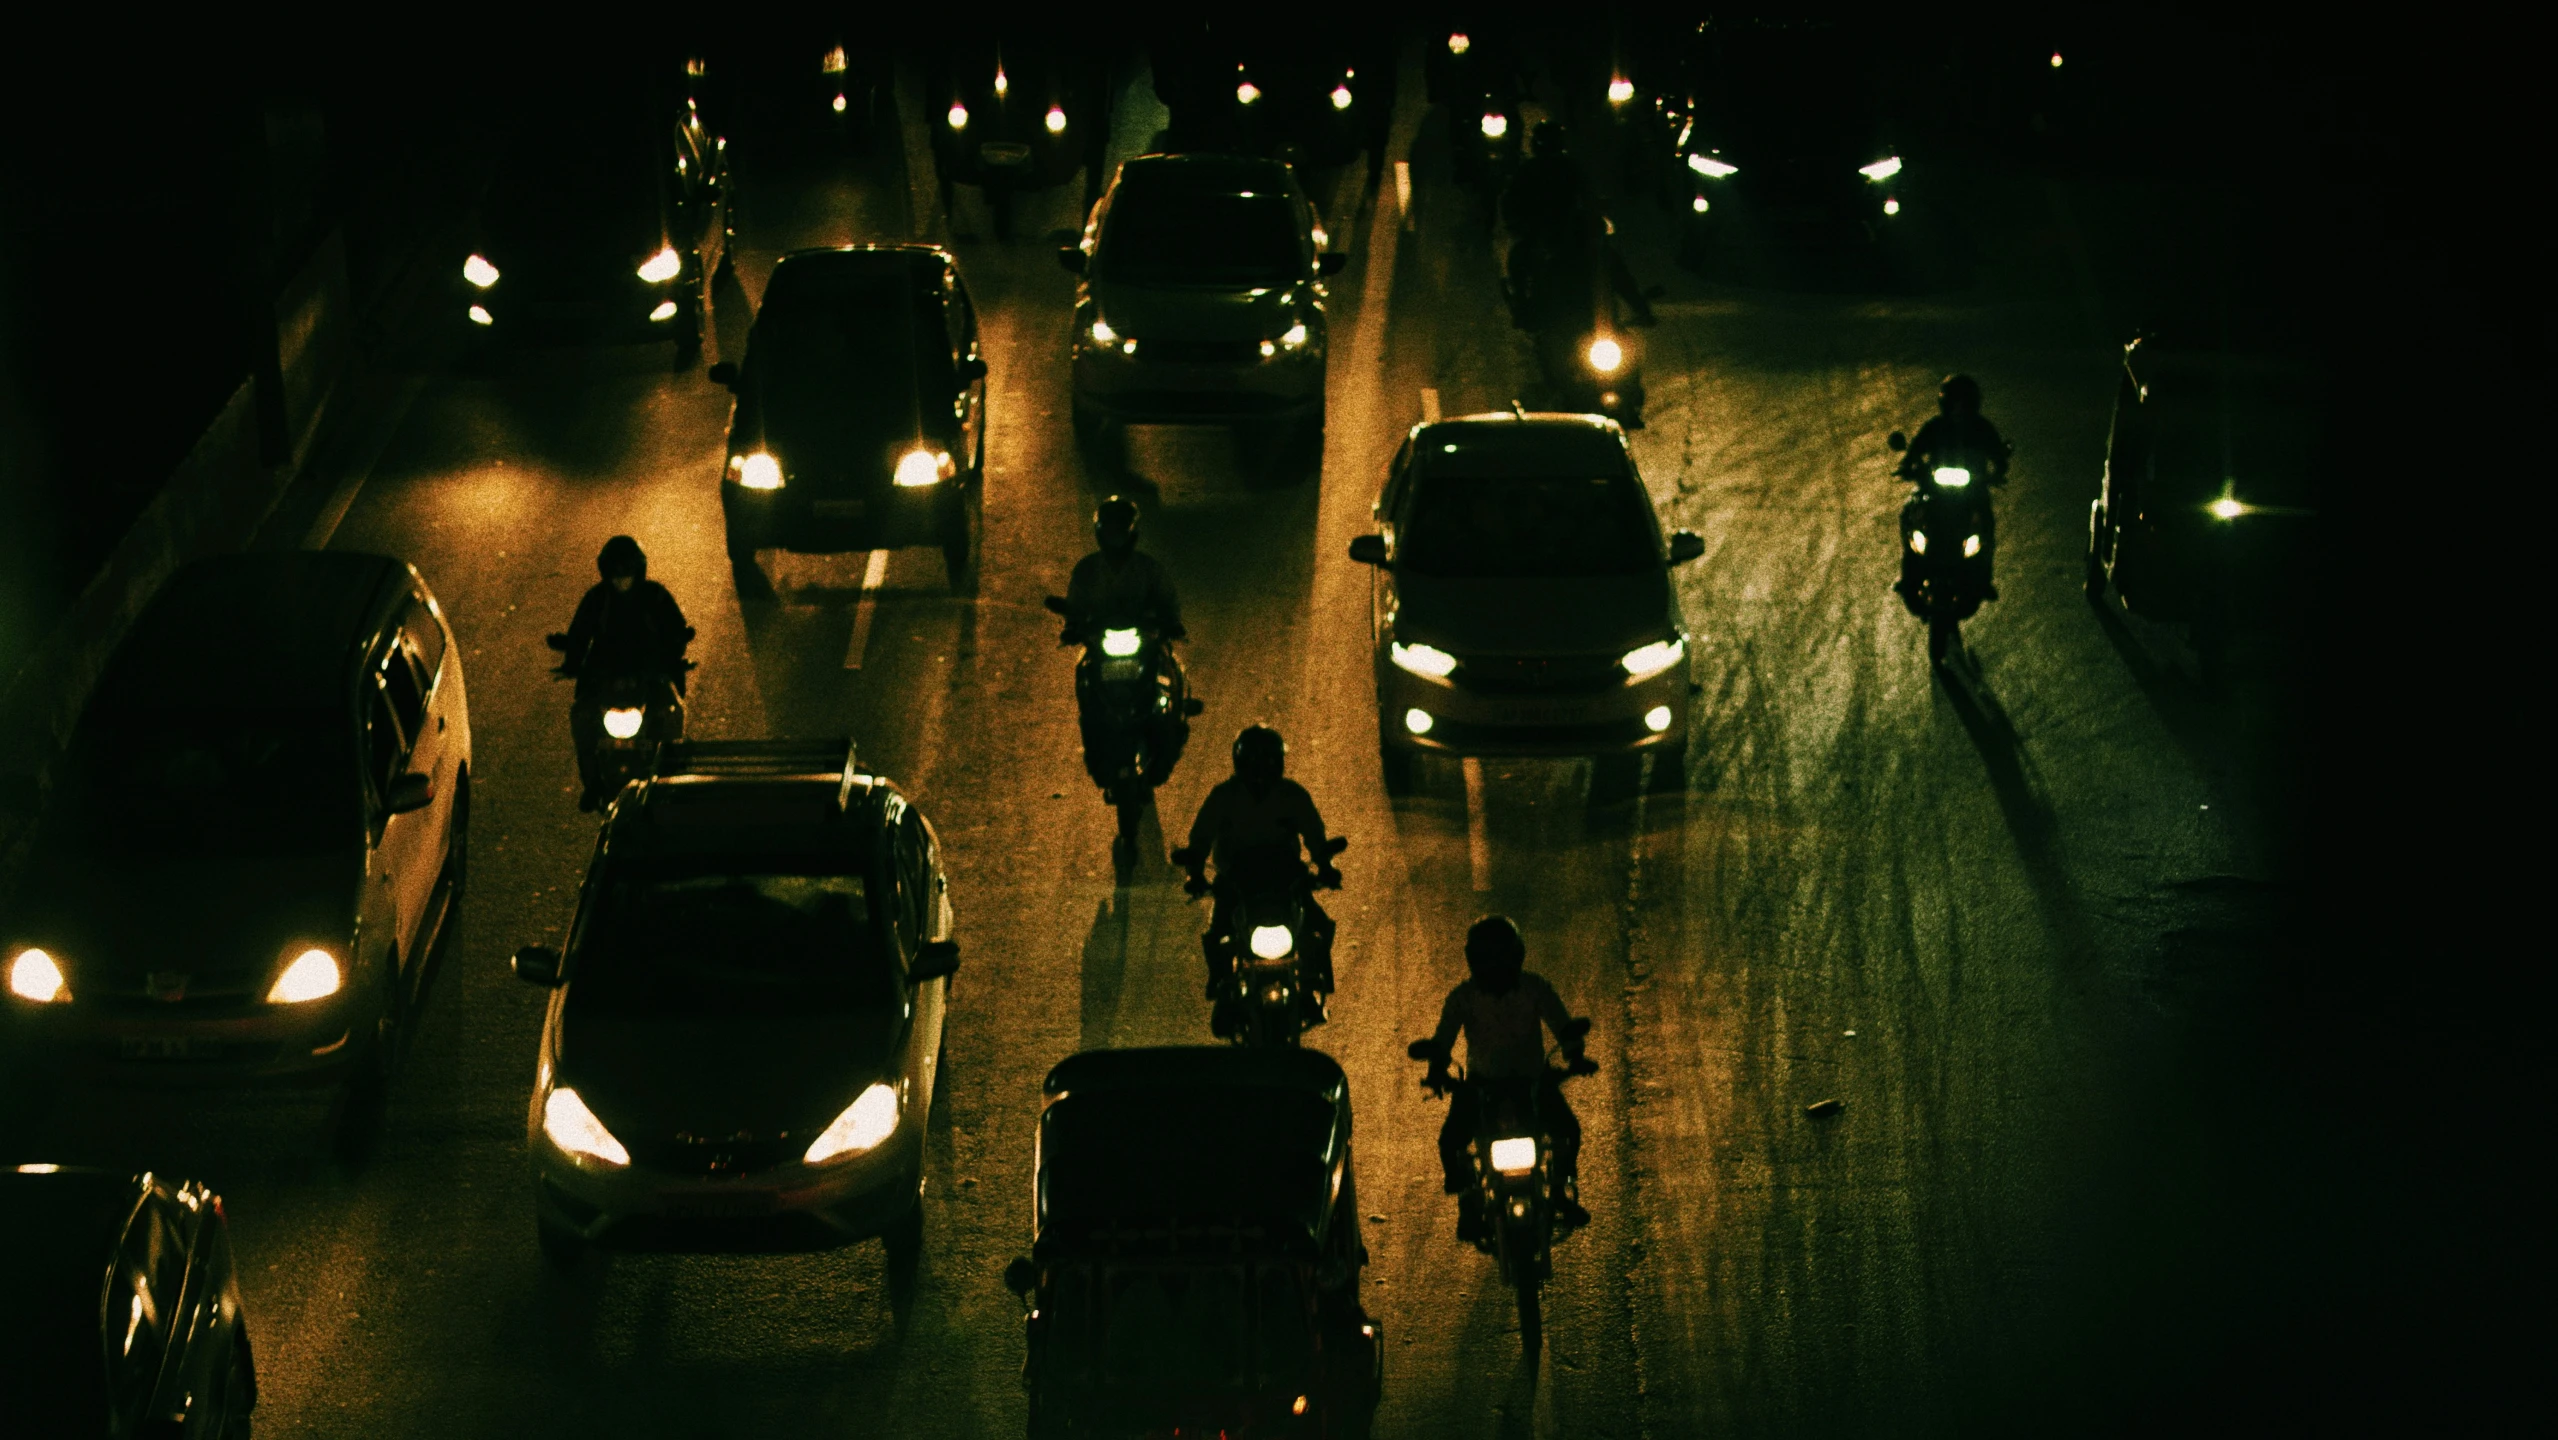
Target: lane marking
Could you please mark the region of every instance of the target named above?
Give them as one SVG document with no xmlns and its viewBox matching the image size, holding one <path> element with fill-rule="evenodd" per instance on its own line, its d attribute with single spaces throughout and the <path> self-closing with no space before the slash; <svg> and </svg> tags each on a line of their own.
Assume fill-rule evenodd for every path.
<svg viewBox="0 0 2558 1440">
<path fill-rule="evenodd" d="M 1467 802 L 1468 847 L 1473 891 L 1486 894 L 1492 889 L 1490 875 L 1491 857 L 1486 810 L 1485 784 L 1481 759 L 1467 756 L 1462 763 Z"/>
<path fill-rule="evenodd" d="M 1401 227 L 1407 233 L 1417 233 L 1417 217 L 1413 209 L 1410 165 L 1408 160 L 1396 160 L 1394 164 L 1397 206 Z"/>
<path fill-rule="evenodd" d="M 1440 392 L 1434 387 L 1423 387 L 1420 392 L 1423 423 L 1437 423 L 1442 415 Z"/>
<path fill-rule="evenodd" d="M 854 624 L 843 661 L 844 670 L 862 669 L 876 607 L 874 597 L 884 582 L 890 552 L 884 548 L 870 550 L 860 593 L 856 602 Z"/>
<path fill-rule="evenodd" d="M 394 436 L 426 384 L 425 375 L 415 373 L 402 382 L 387 418 L 373 430 L 359 464 L 352 466 L 327 498 L 302 543 L 302 549 L 324 550 L 388 448 Z"/>
</svg>

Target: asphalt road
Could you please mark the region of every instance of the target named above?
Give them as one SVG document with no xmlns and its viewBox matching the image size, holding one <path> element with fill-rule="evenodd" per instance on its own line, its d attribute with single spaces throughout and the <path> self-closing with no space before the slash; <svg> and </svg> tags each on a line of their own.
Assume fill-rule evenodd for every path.
<svg viewBox="0 0 2558 1440">
<path fill-rule="evenodd" d="M 1269 484 L 1219 431 L 1138 431 L 1123 479 L 1088 474 L 1066 426 L 1069 278 L 1049 254 L 1080 187 L 1023 206 L 1017 239 L 999 244 L 966 199 L 954 227 L 993 363 L 983 595 L 950 599 L 933 552 L 896 553 L 871 592 L 862 555 L 782 561 L 777 602 L 741 605 L 727 577 L 716 492 L 727 395 L 658 349 L 560 350 L 465 369 L 447 337 L 421 343 L 329 546 L 403 555 L 435 584 L 462 640 L 478 747 L 473 879 L 372 1157 L 333 1160 L 318 1096 L 105 1094 L 67 1099 L 46 1122 L 56 1155 L 192 1174 L 227 1195 L 262 1376 L 261 1433 L 281 1436 L 1014 1434 L 1022 1425 L 1020 1310 L 997 1274 L 1026 1245 L 1037 1080 L 1078 1047 L 1206 1041 L 1195 907 L 1159 854 L 1115 885 L 1106 813 L 1079 766 L 1067 657 L 1040 605 L 1084 549 L 1095 494 L 1133 485 L 1188 606 L 1199 737 L 1160 802 L 1177 836 L 1247 721 L 1276 723 L 1332 826 L 1349 836 L 1334 1021 L 1313 1036 L 1353 1077 L 1372 1309 L 1388 1337 L 1381 1436 L 1869 1433 L 2102 1428 L 2271 1314 L 2286 1177 L 2321 1162 L 2225 1117 L 2252 1074 L 2233 1037 L 2260 951 L 2265 842 L 2176 638 L 2082 601 L 2077 566 L 2112 387 L 2074 219 L 2031 181 L 1978 182 L 1976 266 L 1962 285 L 1895 295 L 1724 287 L 1672 271 L 1650 207 L 1620 210 L 1642 278 L 1667 284 L 1637 455 L 1666 521 L 1704 534 L 1707 556 L 1679 571 L 1703 696 L 1683 790 L 1593 802 L 1586 762 L 1431 763 L 1410 800 L 1382 791 L 1366 674 L 1368 572 L 1346 560 L 1395 443 L 1430 403 L 1450 415 L 1537 401 L 1527 349 L 1500 314 L 1482 212 L 1448 183 L 1413 84 L 1397 136 L 1412 147 L 1413 215 L 1351 173 L 1320 178 L 1350 268 L 1333 282 L 1329 434 L 1320 483 Z M 621 1257 L 563 1282 L 536 1257 L 522 1132 L 544 999 L 506 973 L 513 947 L 561 938 L 594 828 L 577 810 L 565 708 L 547 650 L 611 533 L 635 534 L 696 623 L 695 736 L 855 734 L 865 762 L 917 795 L 946 838 L 963 949 L 931 1155 L 927 1255 L 912 1299 L 892 1297 L 877 1245 L 809 1258 Z M 1401 1053 L 1459 977 L 1464 923 L 1494 908 L 1521 919 L 1536 967 L 1596 1023 L 1601 1076 L 1572 1088 L 1588 1132 L 1582 1192 L 1598 1221 L 1559 1248 L 1542 1356 L 1523 1361 L 1509 1296 L 1453 1234 L 1431 1147 L 1440 1112 Z M 2004 503 L 2002 589 L 1942 682 L 1889 586 L 1898 500 L 1881 437 L 1924 418 L 1938 374 L 1975 372 L 2020 454 Z M 820 169 L 750 171 L 737 280 L 720 291 L 713 358 L 740 345 L 752 298 L 783 249 L 913 234 L 900 155 Z M 1123 153 L 1149 131 L 1142 90 L 1120 121 Z"/>
</svg>

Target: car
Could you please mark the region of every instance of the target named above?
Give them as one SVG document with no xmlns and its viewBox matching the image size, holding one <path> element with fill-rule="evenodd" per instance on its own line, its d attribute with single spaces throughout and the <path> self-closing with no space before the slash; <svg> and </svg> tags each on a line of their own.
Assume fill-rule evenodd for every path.
<svg viewBox="0 0 2558 1440">
<path fill-rule="evenodd" d="M 944 216 L 949 214 L 955 185 L 973 185 L 984 189 L 998 238 L 1010 235 L 1015 195 L 1062 184 L 1081 170 L 1087 173 L 1086 210 L 1097 194 L 1111 123 L 1107 63 L 1058 39 L 998 33 L 945 41 L 926 57 L 925 113 Z"/>
<path fill-rule="evenodd" d="M 1027 1306 L 1027 1383 L 1032 1436 L 1149 1434 L 1364 1435 L 1379 1394 L 1383 1347 L 1379 1324 L 1360 1305 L 1362 1244 L 1347 1080 L 1338 1062 L 1315 1050 L 1166 1047 L 1085 1052 L 1058 1062 L 1045 1079 L 1037 1137 L 1033 1251 L 1007 1266 L 1005 1280 Z"/>
<path fill-rule="evenodd" d="M 1209 154 L 1153 154 L 1128 160 L 1119 168 L 1078 244 L 1060 250 L 1060 262 L 1080 277 L 1074 309 L 1072 414 L 1077 437 L 1094 444 L 1128 423 L 1240 425 L 1263 432 L 1275 457 L 1319 461 L 1324 422 L 1327 335 L 1323 278 L 1340 272 L 1347 256 L 1327 251 L 1318 215 L 1289 166 L 1275 159 Z"/>
<path fill-rule="evenodd" d="M 734 392 L 720 492 L 728 554 L 742 592 L 769 590 L 755 553 L 764 548 L 822 554 L 931 544 L 942 551 L 953 591 L 966 594 L 974 587 L 982 524 L 987 384 L 975 310 L 952 252 L 931 245 L 885 245 L 795 251 L 776 263 L 740 364 L 716 363 L 708 375 Z"/>
<path fill-rule="evenodd" d="M 14 1435 L 231 1439 L 248 1436 L 258 1390 L 255 1367 L 222 1200 L 199 1182 L 39 1162 L 0 1168 L 0 1357 L 0 1407 Z"/>
<path fill-rule="evenodd" d="M 521 128 L 470 224 L 471 238 L 459 268 L 456 321 L 491 342 L 549 338 L 673 341 L 679 360 L 690 360 L 703 343 L 713 279 L 728 262 L 732 225 L 725 139 L 713 133 L 692 100 L 653 102 L 612 91 L 555 100 Z"/>
<path fill-rule="evenodd" d="M 1397 56 L 1384 34 L 1350 42 L 1309 36 L 1293 16 L 1237 32 L 1222 22 L 1158 41 L 1154 49 L 1155 83 L 1170 112 L 1170 130 L 1180 148 L 1300 158 L 1309 165 L 1328 169 L 1344 165 L 1366 152 L 1369 176 L 1380 173 L 1387 157 L 1386 139 L 1394 108 Z"/>
<path fill-rule="evenodd" d="M 566 1267 L 591 1250 L 779 1252 L 831 1249 L 883 1237 L 893 1264 L 910 1270 L 922 1246 L 925 1138 L 941 1069 L 946 1003 L 959 955 L 938 840 L 922 813 L 888 780 L 859 770 L 850 741 L 686 741 L 669 746 L 657 774 L 622 791 L 604 821 L 564 949 L 528 945 L 512 957 L 515 974 L 549 992 L 527 1125 L 538 1233 L 545 1256 Z"/>
<path fill-rule="evenodd" d="M 1622 428 L 1605 417 L 1513 411 L 1416 425 L 1398 450 L 1374 510 L 1380 532 L 1353 539 L 1350 558 L 1375 567 L 1372 597 L 1375 684 L 1383 763 L 1390 792 L 1409 789 L 1416 755 L 1602 755 L 1630 762 L 1651 751 L 1656 783 L 1682 783 L 1691 691 L 1686 626 L 1669 570 L 1703 553 L 1702 538 L 1682 530 L 1664 538 Z"/>
<path fill-rule="evenodd" d="M 152 598 L 110 658 L 71 734 L 0 929 L 6 968 L 5 1024 L 49 1061 L 77 1071 L 186 1084 L 263 1079 L 342 1081 L 372 1099 L 387 1081 L 440 941 L 451 931 L 465 879 L 473 752 L 461 653 L 438 601 L 414 567 L 392 557 L 341 552 L 223 556 L 183 566 Z"/>
<path fill-rule="evenodd" d="M 835 25 L 801 25 L 718 34 L 685 61 L 686 90 L 696 115 L 706 113 L 747 153 L 750 167 L 780 156 L 868 154 L 882 133 L 894 130 L 889 52 L 877 44 L 845 44 L 846 30 Z"/>
</svg>

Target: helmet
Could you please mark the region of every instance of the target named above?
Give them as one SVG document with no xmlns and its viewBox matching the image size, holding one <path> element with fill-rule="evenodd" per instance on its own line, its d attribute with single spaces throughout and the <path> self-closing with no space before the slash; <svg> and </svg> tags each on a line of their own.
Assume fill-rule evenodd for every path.
<svg viewBox="0 0 2558 1440">
<path fill-rule="evenodd" d="M 1525 944 L 1517 925 L 1506 916 L 1496 914 L 1483 916 L 1471 926 L 1467 934 L 1465 952 L 1470 974 L 1477 985 L 1502 994 L 1515 985 L 1524 966 Z"/>
<path fill-rule="evenodd" d="M 1275 781 L 1284 775 L 1286 744 L 1279 732 L 1265 725 L 1255 724 L 1244 729 L 1237 735 L 1232 751 L 1235 770 L 1238 777 L 1265 784 Z"/>
<path fill-rule="evenodd" d="M 1124 555 L 1135 548 L 1139 534 L 1140 512 L 1136 502 L 1120 495 L 1112 495 L 1101 502 L 1094 515 L 1094 530 L 1096 541 L 1102 550 L 1114 555 Z"/>
<path fill-rule="evenodd" d="M 600 574 L 607 580 L 624 577 L 636 580 L 646 577 L 646 556 L 636 540 L 626 535 L 617 535 L 609 539 L 598 554 L 596 562 Z"/>
<path fill-rule="evenodd" d="M 1973 415 L 1978 414 L 1982 405 L 1982 391 L 1978 382 L 1967 374 L 1956 374 L 1947 376 L 1940 385 L 1939 400 L 1941 413 Z"/>
</svg>

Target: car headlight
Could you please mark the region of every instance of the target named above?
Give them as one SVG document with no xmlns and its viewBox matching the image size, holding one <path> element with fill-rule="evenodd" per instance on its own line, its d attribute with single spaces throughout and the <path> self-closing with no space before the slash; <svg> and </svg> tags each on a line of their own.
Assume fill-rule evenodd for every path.
<svg viewBox="0 0 2558 1440">
<path fill-rule="evenodd" d="M 964 104 L 954 101 L 946 113 L 946 122 L 953 131 L 963 130 L 969 122 L 969 113 Z"/>
<path fill-rule="evenodd" d="M 1300 322 L 1293 325 L 1278 338 L 1281 347 L 1292 351 L 1301 349 L 1306 346 L 1310 338 L 1310 330 L 1304 323 Z"/>
<path fill-rule="evenodd" d="M 602 718 L 602 726 L 607 735 L 616 740 L 630 740 L 640 733 L 644 717 L 644 710 L 638 707 L 615 707 L 604 710 Z"/>
<path fill-rule="evenodd" d="M 1497 112 L 1487 112 L 1480 119 L 1480 131 L 1484 138 L 1492 140 L 1501 140 L 1508 134 L 1509 122 L 1507 115 Z"/>
<path fill-rule="evenodd" d="M 639 266 L 636 273 L 641 280 L 653 284 L 662 284 L 676 279 L 682 270 L 681 257 L 671 245 L 662 248 Z"/>
<path fill-rule="evenodd" d="M 1924 555 L 1928 547 L 1927 535 L 1922 531 L 1912 531 L 1909 541 L 1910 547 L 1913 553 Z"/>
<path fill-rule="evenodd" d="M 1330 100 L 1334 110 L 1347 110 L 1352 104 L 1354 99 L 1353 94 L 1346 84 L 1337 85 L 1330 93 Z"/>
<path fill-rule="evenodd" d="M 675 318 L 679 312 L 679 308 L 673 299 L 660 301 L 651 311 L 647 319 L 653 322 L 663 322 Z"/>
<path fill-rule="evenodd" d="M 1607 98 L 1611 105 L 1622 105 L 1631 101 L 1636 89 L 1630 80 L 1622 76 L 1617 76 L 1610 80 L 1607 90 Z"/>
<path fill-rule="evenodd" d="M 1128 658 L 1136 655 L 1142 647 L 1142 637 L 1140 631 L 1133 629 L 1106 629 L 1103 633 L 1100 647 L 1104 655 L 1113 658 Z"/>
<path fill-rule="evenodd" d="M 1452 654 L 1425 644 L 1407 644 L 1396 642 L 1390 645 L 1390 658 L 1397 667 L 1412 673 L 1436 679 L 1445 679 L 1457 667 L 1458 661 Z"/>
<path fill-rule="evenodd" d="M 41 948 L 29 947 L 18 952 L 8 967 L 8 986 L 11 993 L 22 999 L 38 1004 L 68 1002 L 71 997 L 67 982 L 58 962 Z"/>
<path fill-rule="evenodd" d="M 1448 52 L 1455 56 L 1464 56 L 1470 49 L 1470 37 L 1461 31 L 1448 35 L 1446 43 Z"/>
<path fill-rule="evenodd" d="M 1294 940 L 1290 927 L 1283 925 L 1255 926 L 1248 940 L 1253 954 L 1262 960 L 1278 960 L 1286 957 L 1294 947 Z"/>
<path fill-rule="evenodd" d="M 1061 107 L 1052 105 L 1046 112 L 1042 123 L 1046 132 L 1052 135 L 1060 135 L 1066 130 L 1068 121 L 1066 114 Z"/>
<path fill-rule="evenodd" d="M 1248 80 L 1238 83 L 1235 93 L 1238 103 L 1247 106 L 1253 105 L 1261 98 L 1262 92 L 1257 86 Z"/>
<path fill-rule="evenodd" d="M 1859 173 L 1872 182 L 1882 182 L 1899 174 L 1903 168 L 1903 163 L 1900 157 L 1892 156 L 1867 165 L 1859 167 Z"/>
<path fill-rule="evenodd" d="M 770 492 L 784 487 L 784 477 L 777 460 L 767 453 L 758 452 L 731 457 L 730 472 L 743 488 Z"/>
<path fill-rule="evenodd" d="M 1660 674 L 1681 662 L 1684 657 L 1684 638 L 1675 636 L 1665 640 L 1651 643 L 1627 652 L 1619 659 L 1630 680 L 1640 681 Z"/>
<path fill-rule="evenodd" d="M 1972 480 L 1970 469 L 1954 466 L 1941 466 L 1933 469 L 1932 480 L 1940 488 L 1958 489 L 1968 487 Z"/>
<path fill-rule="evenodd" d="M 1536 1167 L 1537 1147 L 1534 1137 L 1523 1137 L 1498 1138 L 1492 1142 L 1491 1163 L 1497 1172 L 1514 1175 L 1526 1173 Z"/>
<path fill-rule="evenodd" d="M 501 272 L 481 254 L 473 253 L 466 260 L 463 266 L 463 274 L 466 280 L 476 288 L 484 290 L 494 286 L 501 279 Z"/>
<path fill-rule="evenodd" d="M 805 1153 L 803 1162 L 815 1166 L 840 1157 L 863 1153 L 878 1146 L 893 1133 L 899 1120 L 896 1091 L 885 1082 L 873 1083 L 827 1127 Z"/>
<path fill-rule="evenodd" d="M 1090 326 L 1089 335 L 1096 344 L 1107 347 L 1117 344 L 1121 337 L 1104 319 L 1096 317 Z"/>
<path fill-rule="evenodd" d="M 326 949 L 311 947 L 299 952 L 286 967 L 265 997 L 270 1004 L 295 1004 L 318 1000 L 337 993 L 343 986 L 343 970 L 337 958 Z"/>
<path fill-rule="evenodd" d="M 904 488 L 920 488 L 930 486 L 955 474 L 955 464 L 948 451 L 929 451 L 919 448 L 902 455 L 894 471 L 894 485 Z"/>
<path fill-rule="evenodd" d="M 1976 557 L 1981 551 L 1981 537 L 1977 534 L 1973 534 L 1966 537 L 1963 547 L 1963 553 L 1966 558 Z"/>
<path fill-rule="evenodd" d="M 1593 370 L 1603 375 L 1615 373 L 1624 359 L 1621 346 L 1613 339 L 1602 337 L 1593 341 L 1585 355 Z"/>
<path fill-rule="evenodd" d="M 2233 521 L 2247 513 L 2249 507 L 2232 496 L 2225 495 L 2210 503 L 2206 508 L 2207 512 L 2217 519 L 2224 521 Z"/>
<path fill-rule="evenodd" d="M 553 1089 L 545 1099 L 543 1113 L 543 1133 L 551 1143 L 566 1154 L 585 1156 L 614 1167 L 628 1166 L 630 1156 L 625 1146 L 609 1131 L 573 1089 L 565 1086 Z"/>
<path fill-rule="evenodd" d="M 1687 157 L 1687 167 L 1696 174 L 1713 179 L 1727 178 L 1737 173 L 1738 167 L 1714 156 L 1702 153 L 1695 153 Z"/>
</svg>

